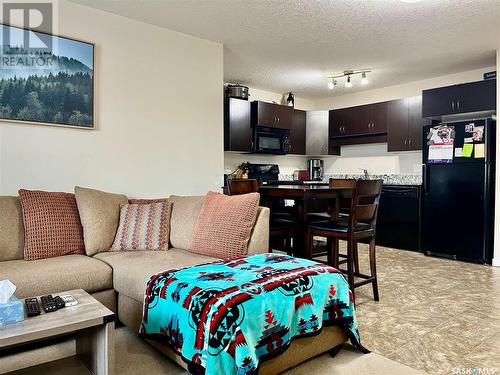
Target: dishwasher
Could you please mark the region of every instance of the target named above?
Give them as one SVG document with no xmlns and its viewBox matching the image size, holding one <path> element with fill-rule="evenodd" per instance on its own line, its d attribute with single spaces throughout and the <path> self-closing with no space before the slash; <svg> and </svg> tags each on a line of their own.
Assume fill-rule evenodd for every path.
<svg viewBox="0 0 500 375">
<path fill-rule="evenodd" d="M 376 241 L 377 245 L 393 248 L 416 251 L 420 251 L 420 232 L 421 228 L 420 219 L 420 202 L 421 190 L 420 186 L 385 185 L 382 189 L 377 218 L 376 237 Z"/>
</svg>

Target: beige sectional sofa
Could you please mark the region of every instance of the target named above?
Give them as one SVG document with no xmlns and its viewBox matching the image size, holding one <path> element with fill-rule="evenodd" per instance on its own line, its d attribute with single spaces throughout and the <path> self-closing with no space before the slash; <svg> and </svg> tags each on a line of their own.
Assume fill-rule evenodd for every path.
<svg viewBox="0 0 500 375">
<path fill-rule="evenodd" d="M 0 197 L 0 280 L 9 278 L 17 287 L 16 295 L 20 298 L 81 288 L 85 290 L 117 314 L 119 320 L 137 333 L 140 325 L 143 295 L 146 282 L 151 275 L 166 269 L 190 266 L 212 261 L 217 259 L 196 254 L 188 251 L 196 222 L 204 200 L 204 196 L 188 197 L 171 196 L 172 206 L 170 233 L 170 243 L 172 247 L 166 251 L 102 252 L 91 257 L 84 255 L 68 255 L 38 260 L 28 261 L 23 260 L 24 232 L 21 207 L 18 197 Z M 315 337 L 296 340 L 287 352 L 275 359 L 264 363 L 260 373 L 276 373 L 332 348 L 347 340 L 343 331 L 336 327 L 324 328 L 322 335 Z M 267 252 L 269 245 L 269 209 L 260 207 L 248 246 L 248 254 Z M 181 365 L 186 365 L 167 347 L 151 341 L 151 343 Z"/>
<path fill-rule="evenodd" d="M 205 263 L 216 259 L 199 255 L 188 251 L 196 222 L 204 200 L 204 196 L 182 197 L 171 197 L 172 205 L 170 236 L 171 248 L 167 251 L 115 252 L 99 253 L 91 257 L 84 255 L 68 255 L 30 261 L 23 260 L 24 234 L 22 213 L 19 197 L 0 197 L 0 280 L 9 279 L 17 286 L 16 296 L 21 298 L 81 288 L 91 294 L 102 303 L 119 314 L 117 307 L 117 298 L 121 293 L 138 301 L 142 301 L 146 281 L 152 274 L 168 269 Z M 269 232 L 269 209 L 260 207 L 248 247 L 249 254 L 267 251 Z"/>
</svg>

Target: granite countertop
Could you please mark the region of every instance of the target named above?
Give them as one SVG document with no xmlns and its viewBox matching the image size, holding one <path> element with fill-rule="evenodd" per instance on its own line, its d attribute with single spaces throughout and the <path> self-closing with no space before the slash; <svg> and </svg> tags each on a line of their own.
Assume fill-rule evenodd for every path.
<svg viewBox="0 0 500 375">
<path fill-rule="evenodd" d="M 370 174 L 367 179 L 382 179 L 385 185 L 419 186 L 422 184 L 422 179 L 421 175 L 413 174 L 386 174 L 382 175 Z M 361 174 L 326 174 L 323 179 L 323 183 L 328 183 L 330 178 L 347 179 L 357 179 L 365 177 Z M 293 175 L 281 175 L 280 173 L 279 178 L 280 181 L 293 181 Z"/>
</svg>

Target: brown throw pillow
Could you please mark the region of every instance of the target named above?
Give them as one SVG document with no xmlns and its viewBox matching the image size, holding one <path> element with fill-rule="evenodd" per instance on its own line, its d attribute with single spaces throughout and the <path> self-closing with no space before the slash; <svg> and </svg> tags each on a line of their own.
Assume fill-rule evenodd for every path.
<svg viewBox="0 0 500 375">
<path fill-rule="evenodd" d="M 120 211 L 120 205 L 129 203 L 125 195 L 109 193 L 87 188 L 75 186 L 75 196 L 82 225 L 86 254 L 92 256 L 100 252 L 108 251 L 113 243 L 116 233 L 119 221 Z"/>
<path fill-rule="evenodd" d="M 206 197 L 196 225 L 192 240 L 191 251 L 203 255 L 219 258 L 232 258 L 246 254 L 249 239 L 256 219 L 260 196 L 258 193 L 254 193 L 232 196 L 228 196 L 213 192 L 209 192 Z"/>
<path fill-rule="evenodd" d="M 71 254 L 85 254 L 82 228 L 74 194 L 59 192 L 33 191 L 21 189 L 19 193 L 23 215 L 25 234 L 24 259 L 29 260 L 40 259 Z"/>
</svg>

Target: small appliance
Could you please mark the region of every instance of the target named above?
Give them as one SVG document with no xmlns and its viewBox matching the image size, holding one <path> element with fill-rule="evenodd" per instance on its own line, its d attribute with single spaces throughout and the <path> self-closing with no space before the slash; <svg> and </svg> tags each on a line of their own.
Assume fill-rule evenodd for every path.
<svg viewBox="0 0 500 375">
<path fill-rule="evenodd" d="M 313 181 L 321 181 L 323 178 L 323 160 L 319 159 L 309 159 L 308 162 L 309 179 Z"/>
<path fill-rule="evenodd" d="M 225 93 L 226 97 L 233 98 L 241 99 L 244 100 L 248 100 L 249 96 L 249 89 L 247 86 L 243 86 L 238 84 L 227 84 L 225 88 Z"/>
<path fill-rule="evenodd" d="M 290 129 L 272 128 L 268 127 L 256 126 L 254 130 L 253 153 L 276 154 L 280 154 L 282 155 L 287 154 L 290 150 Z"/>
</svg>

